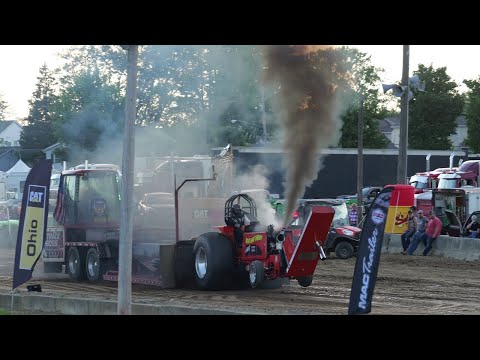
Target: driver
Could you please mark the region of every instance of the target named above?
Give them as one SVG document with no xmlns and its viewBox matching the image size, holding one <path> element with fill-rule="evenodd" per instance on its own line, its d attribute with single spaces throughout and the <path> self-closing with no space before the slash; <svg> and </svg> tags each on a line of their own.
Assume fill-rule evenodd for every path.
<svg viewBox="0 0 480 360">
<path fill-rule="evenodd" d="M 239 204 L 235 204 L 232 206 L 231 213 L 231 224 L 234 228 L 234 235 L 237 247 L 242 249 L 243 243 L 243 235 L 244 217 L 244 213 Z"/>
</svg>

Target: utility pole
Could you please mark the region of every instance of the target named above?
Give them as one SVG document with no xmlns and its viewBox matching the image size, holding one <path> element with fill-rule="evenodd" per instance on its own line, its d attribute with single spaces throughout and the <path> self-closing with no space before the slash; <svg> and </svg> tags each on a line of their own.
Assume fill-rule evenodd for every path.
<svg viewBox="0 0 480 360">
<path fill-rule="evenodd" d="M 261 98 L 262 116 L 263 135 L 262 133 L 264 142 L 265 144 L 267 141 L 267 133 L 266 122 L 265 103 L 265 94 L 263 86 L 260 91 L 261 91 Z"/>
<path fill-rule="evenodd" d="M 137 65 L 138 55 L 138 45 L 123 46 L 128 52 L 127 86 L 126 91 L 125 122 L 123 144 L 122 174 L 121 195 L 121 215 L 120 228 L 119 251 L 119 262 L 118 267 L 119 271 L 118 282 L 117 314 L 122 315 L 131 315 L 132 263 L 132 250 L 133 206 L 133 192 L 135 145 L 135 136 L 136 102 Z"/>
<path fill-rule="evenodd" d="M 358 221 L 360 221 L 363 216 L 363 196 L 362 192 L 363 188 L 363 132 L 364 122 L 363 118 L 364 114 L 364 97 L 365 96 L 361 95 L 360 107 L 358 121 L 358 145 L 357 168 L 357 201 L 359 218 Z"/>
<path fill-rule="evenodd" d="M 407 173 L 407 160 L 408 138 L 408 123 L 409 101 L 409 45 L 403 45 L 403 63 L 402 84 L 402 88 L 404 88 L 403 94 L 401 100 L 401 110 L 400 129 L 399 150 L 397 172 L 397 184 L 406 184 Z"/>
</svg>

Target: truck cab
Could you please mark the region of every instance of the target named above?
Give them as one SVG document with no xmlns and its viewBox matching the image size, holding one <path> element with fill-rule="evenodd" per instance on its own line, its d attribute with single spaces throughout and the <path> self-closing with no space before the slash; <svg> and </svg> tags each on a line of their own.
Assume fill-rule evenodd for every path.
<svg viewBox="0 0 480 360">
<path fill-rule="evenodd" d="M 478 186 L 479 168 L 480 160 L 469 160 L 462 163 L 459 167 L 454 169 L 439 176 L 439 181 L 438 188 L 459 188 L 465 186 Z"/>
<path fill-rule="evenodd" d="M 90 274 L 86 269 L 89 260 L 93 266 L 97 262 L 101 255 L 118 253 L 118 233 L 120 217 L 120 197 L 121 175 L 116 167 L 98 168 L 93 165 L 89 167 L 62 171 L 59 181 L 58 193 L 50 194 L 49 204 L 53 202 L 56 206 L 49 206 L 49 211 L 47 223 L 47 237 L 42 254 L 45 272 L 61 272 L 64 262 L 66 266 L 66 271 L 73 279 L 80 280 L 87 276 L 92 282 L 100 277 L 99 269 L 92 267 Z"/>
</svg>

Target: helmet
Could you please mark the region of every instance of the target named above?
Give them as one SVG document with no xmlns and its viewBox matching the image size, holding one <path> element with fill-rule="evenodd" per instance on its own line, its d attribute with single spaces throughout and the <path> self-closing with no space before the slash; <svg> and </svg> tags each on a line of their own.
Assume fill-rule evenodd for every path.
<svg viewBox="0 0 480 360">
<path fill-rule="evenodd" d="M 239 204 L 234 204 L 232 207 L 232 212 L 233 214 L 238 216 L 242 214 L 242 210 Z"/>
</svg>

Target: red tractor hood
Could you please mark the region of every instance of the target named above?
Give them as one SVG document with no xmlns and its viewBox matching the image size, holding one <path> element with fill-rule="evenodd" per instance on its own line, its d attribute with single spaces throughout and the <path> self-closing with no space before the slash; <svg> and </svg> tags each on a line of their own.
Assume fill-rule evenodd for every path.
<svg viewBox="0 0 480 360">
<path fill-rule="evenodd" d="M 335 228 L 335 231 L 340 235 L 345 235 L 342 230 L 345 230 L 353 232 L 353 236 L 351 237 L 359 237 L 360 232 L 361 234 L 362 229 L 357 227 L 345 225 L 346 226 L 342 226 Z M 303 227 L 299 227 L 293 228 L 294 227 L 290 227 L 287 229 L 292 231 L 294 236 L 300 236 L 301 233 L 303 229 Z"/>
</svg>

